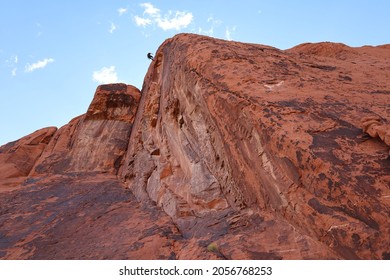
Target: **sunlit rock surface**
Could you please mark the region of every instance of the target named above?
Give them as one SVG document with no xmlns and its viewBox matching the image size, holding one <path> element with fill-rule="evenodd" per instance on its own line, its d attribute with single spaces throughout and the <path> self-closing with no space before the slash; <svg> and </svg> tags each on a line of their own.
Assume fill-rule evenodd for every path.
<svg viewBox="0 0 390 280">
<path fill-rule="evenodd" d="M 60 129 L 52 128 L 43 129 L 0 148 L 0 258 L 7 259 L 385 259 L 390 257 L 390 161 L 389 157 L 390 91 L 390 46 L 352 48 L 342 44 L 330 43 L 303 44 L 284 51 L 268 46 L 225 41 L 197 35 L 180 34 L 164 42 L 157 51 L 146 75 L 142 90 L 123 84 L 101 85 L 98 89 L 86 114 L 78 117 Z"/>
</svg>

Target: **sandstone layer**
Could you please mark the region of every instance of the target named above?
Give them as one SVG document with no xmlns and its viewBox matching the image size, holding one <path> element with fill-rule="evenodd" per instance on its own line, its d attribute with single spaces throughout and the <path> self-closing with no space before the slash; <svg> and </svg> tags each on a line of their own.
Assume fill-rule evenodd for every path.
<svg viewBox="0 0 390 280">
<path fill-rule="evenodd" d="M 386 46 L 353 48 L 333 43 L 304 44 L 284 51 L 269 46 L 231 42 L 190 34 L 180 34 L 164 42 L 157 51 L 148 71 L 141 92 L 132 86 L 117 84 L 100 86 L 86 114 L 76 118 L 64 127 L 43 129 L 0 148 L 0 257 L 4 259 L 328 259 L 390 259 L 390 166 L 389 150 L 390 100 L 390 47 Z"/>
</svg>

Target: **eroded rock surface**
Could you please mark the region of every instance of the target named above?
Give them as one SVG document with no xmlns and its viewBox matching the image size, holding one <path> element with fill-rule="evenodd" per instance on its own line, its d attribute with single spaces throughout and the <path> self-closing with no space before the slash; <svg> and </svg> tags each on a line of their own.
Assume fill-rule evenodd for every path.
<svg viewBox="0 0 390 280">
<path fill-rule="evenodd" d="M 7 186 L 13 186 L 18 184 L 26 178 L 48 144 L 57 130 L 55 127 L 50 127 L 41 129 L 16 141 L 9 143 L 0 147 L 0 181 L 3 189 Z"/>
<path fill-rule="evenodd" d="M 23 159 L 30 165 L 27 171 L 7 171 L 1 178 L 20 177 L 20 184 L 5 187 L 4 180 L 0 185 L 0 257 L 6 259 L 88 258 L 161 259 L 385 259 L 390 257 L 390 165 L 388 139 L 390 84 L 388 77 L 390 67 L 390 50 L 387 46 L 354 48 L 334 43 L 305 44 L 283 51 L 268 46 L 224 41 L 196 35 L 180 34 L 164 42 L 156 53 L 145 78 L 142 94 L 133 87 L 120 84 L 100 86 L 86 114 L 76 118 L 57 131 L 51 129 L 38 135 L 49 135 L 35 157 Z M 12 147 L 22 146 L 23 139 L 0 148 L 0 170 L 20 170 L 10 153 Z"/>
<path fill-rule="evenodd" d="M 265 46 L 221 41 L 192 35 L 182 35 L 167 41 L 160 47 L 146 77 L 138 117 L 129 144 L 129 149 L 121 174 L 129 187 L 140 201 L 152 199 L 177 223 L 180 230 L 188 236 L 207 235 L 210 229 L 207 224 L 213 214 L 229 212 L 241 214 L 239 221 L 259 216 L 256 225 L 261 227 L 261 219 L 276 222 L 266 227 L 268 233 L 296 232 L 296 236 L 277 237 L 286 242 L 281 245 L 270 235 L 262 236 L 261 231 L 245 226 L 245 237 L 238 243 L 233 222 L 222 217 L 218 223 L 229 225 L 224 235 L 213 240 L 222 244 L 235 244 L 242 257 L 250 258 L 250 251 L 274 254 L 268 258 L 382 258 L 389 249 L 389 170 L 388 147 L 376 139 L 369 139 L 361 128 L 360 118 L 374 114 L 389 123 L 389 83 L 384 69 L 389 69 L 389 53 L 387 49 L 366 47 L 354 48 L 339 44 L 307 44 L 285 51 Z M 270 244 L 268 249 L 254 249 L 253 244 Z M 304 245 L 297 245 L 297 239 L 305 239 Z M 193 226 L 187 221 L 195 221 Z M 319 246 L 318 241 L 327 248 Z"/>
<path fill-rule="evenodd" d="M 127 147 L 133 122 L 137 108 L 140 96 L 140 92 L 137 88 L 123 84 L 113 84 L 111 85 L 102 85 L 97 88 L 94 98 L 86 114 L 75 118 L 67 125 L 59 129 L 35 165 L 31 173 L 32 177 L 43 174 L 54 174 L 68 172 L 106 172 L 115 174 L 120 165 L 123 156 Z"/>
<path fill-rule="evenodd" d="M 376 117 L 366 117 L 362 119 L 362 120 L 363 131 L 365 132 L 369 135 L 374 138 L 378 137 L 380 139 L 388 146 L 390 146 L 390 125 L 388 125 L 384 124 L 380 118 L 375 116 Z"/>
</svg>

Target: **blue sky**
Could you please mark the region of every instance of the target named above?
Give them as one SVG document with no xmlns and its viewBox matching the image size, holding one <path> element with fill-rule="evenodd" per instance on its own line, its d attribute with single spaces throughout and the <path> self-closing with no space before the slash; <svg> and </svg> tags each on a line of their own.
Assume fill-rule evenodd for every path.
<svg viewBox="0 0 390 280">
<path fill-rule="evenodd" d="M 0 0 L 0 145 L 15 140 L 36 130 L 48 126 L 60 127 L 87 110 L 97 86 L 102 83 L 124 82 L 141 88 L 149 63 L 145 53 L 155 51 L 165 39 L 182 32 L 198 33 L 223 39 L 264 44 L 285 49 L 301 43 L 327 41 L 340 42 L 353 46 L 390 44 L 390 1 L 382 0 L 353 1 L 349 0 L 326 0 L 322 1 L 302 0 L 256 0 L 224 1 L 220 0 L 142 1 L 120 0 Z"/>
</svg>

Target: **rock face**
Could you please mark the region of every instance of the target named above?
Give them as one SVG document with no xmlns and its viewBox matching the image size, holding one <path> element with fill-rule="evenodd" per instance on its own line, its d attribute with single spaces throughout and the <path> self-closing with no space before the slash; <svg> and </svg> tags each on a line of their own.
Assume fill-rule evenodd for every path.
<svg viewBox="0 0 390 280">
<path fill-rule="evenodd" d="M 39 130 L 16 141 L 12 142 L 0 147 L 0 181 L 3 188 L 7 185 L 13 185 L 19 183 L 28 177 L 28 175 L 36 162 L 40 157 L 45 148 L 57 130 L 54 126 L 49 128 L 44 128 Z"/>
<path fill-rule="evenodd" d="M 93 100 L 86 114 L 78 117 L 74 119 L 67 125 L 58 130 L 35 165 L 31 173 L 32 176 L 47 174 L 54 174 L 68 172 L 105 172 L 116 174 L 126 150 L 134 118 L 140 97 L 140 91 L 132 86 L 128 86 L 124 84 L 115 84 L 111 85 L 103 85 L 98 87 Z"/>
<path fill-rule="evenodd" d="M 352 48 L 342 44 L 329 43 L 305 44 L 283 51 L 268 46 L 224 41 L 196 35 L 180 34 L 164 42 L 158 50 L 145 78 L 142 95 L 136 88 L 122 84 L 100 86 L 86 114 L 76 118 L 60 129 L 50 128 L 41 130 L 0 148 L 0 257 L 4 259 L 225 259 L 386 259 L 390 257 L 390 160 L 389 156 L 390 92 L 390 50 L 389 46 Z M 33 152 L 24 155 L 26 149 Z"/>
</svg>

